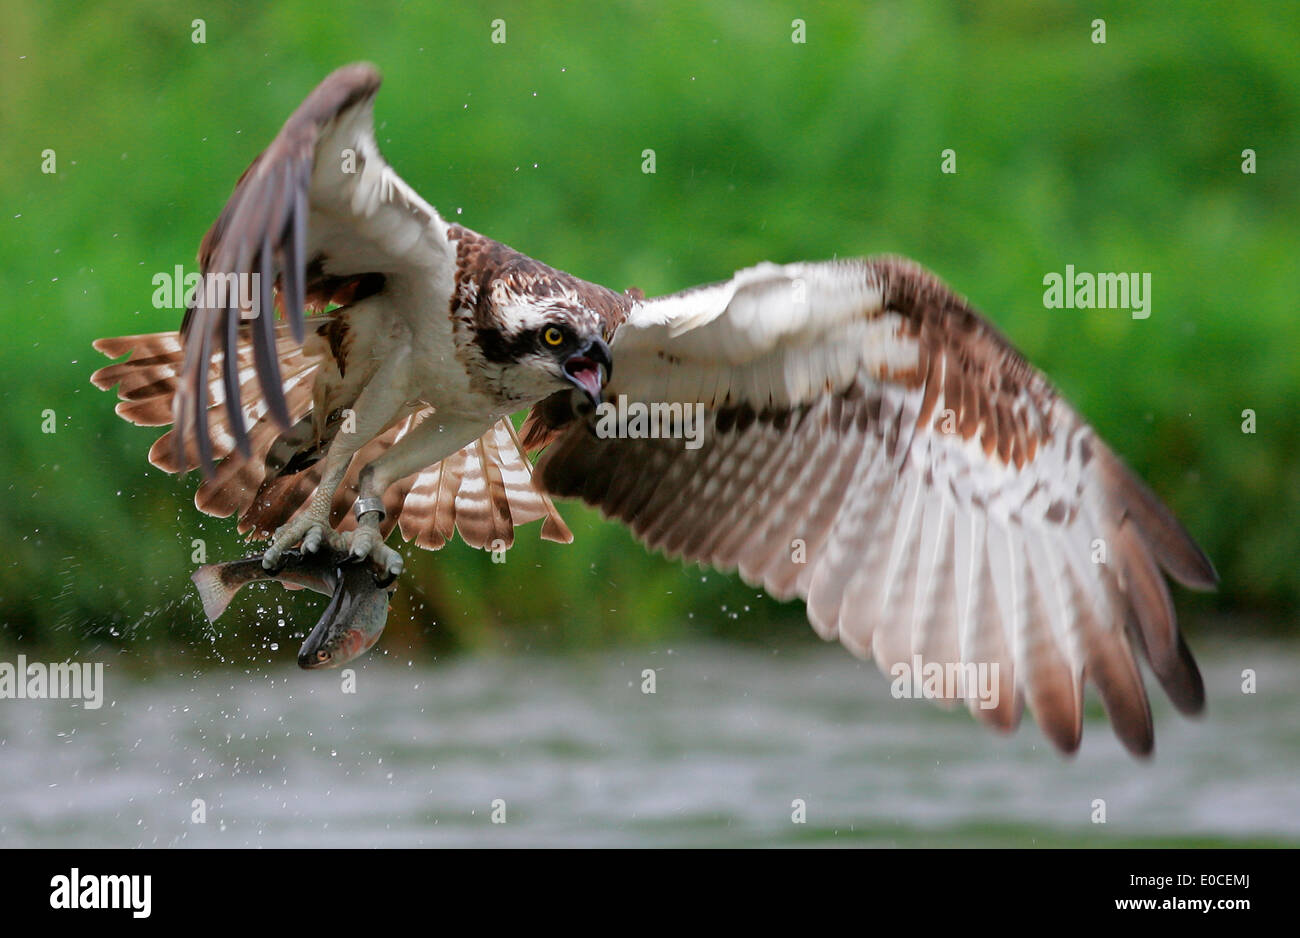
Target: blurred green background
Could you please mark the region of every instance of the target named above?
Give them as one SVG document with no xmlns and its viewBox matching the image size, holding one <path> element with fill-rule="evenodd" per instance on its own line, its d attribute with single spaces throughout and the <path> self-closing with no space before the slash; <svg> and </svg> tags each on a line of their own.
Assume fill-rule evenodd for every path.
<svg viewBox="0 0 1300 938">
<path fill-rule="evenodd" d="M 897 252 L 913 256 L 970 298 L 1049 376 L 1177 512 L 1219 567 L 1223 587 L 1213 595 L 1176 594 L 1190 632 L 1294 632 L 1300 596 L 1300 319 L 1297 315 L 1300 34 L 1293 4 L 846 3 L 444 4 L 283 2 L 262 10 L 211 1 L 192 8 L 148 2 L 10 5 L 0 37 L 0 294 L 5 297 L 0 352 L 0 644 L 62 652 L 118 649 L 125 664 L 183 657 L 194 665 L 284 658 L 259 607 L 309 629 L 321 607 L 300 596 L 255 592 L 210 631 L 189 585 L 191 539 L 206 538 L 212 560 L 242 553 L 231 522 L 200 517 L 191 501 L 196 479 L 177 481 L 146 464 L 156 431 L 127 426 L 87 377 L 106 361 L 89 347 L 94 337 L 176 328 L 180 313 L 151 307 L 153 275 L 193 261 L 198 242 L 242 171 L 311 88 L 335 66 L 365 58 L 385 72 L 376 112 L 385 156 L 441 213 L 583 278 L 655 294 L 722 278 L 751 263 Z M 774 604 L 734 579 L 650 557 L 624 531 L 568 504 L 575 545 L 544 544 L 527 527 L 503 566 L 457 542 L 435 555 L 412 550 L 384 643 L 391 648 L 576 647 L 700 636 L 814 641 L 799 606 Z M 1069 264 L 1080 270 L 1151 272 L 1152 317 L 1139 322 L 1120 310 L 1044 310 L 1042 277 Z M 940 152 L 956 150 L 958 174 L 940 173 Z M 1091 42 L 1092 19 L 1106 19 L 1107 43 Z M 656 150 L 657 173 L 640 172 L 645 148 Z M 806 21 L 806 44 L 791 42 L 793 18 Z M 495 18 L 506 20 L 506 43 L 489 41 Z M 206 44 L 191 42 L 194 17 L 205 19 Z M 1257 173 L 1241 172 L 1244 149 L 1257 152 Z M 57 173 L 40 172 L 45 149 L 56 151 Z M 1256 413 L 1256 433 L 1242 433 L 1245 409 Z M 45 411 L 55 412 L 56 433 L 41 432 Z"/>
</svg>

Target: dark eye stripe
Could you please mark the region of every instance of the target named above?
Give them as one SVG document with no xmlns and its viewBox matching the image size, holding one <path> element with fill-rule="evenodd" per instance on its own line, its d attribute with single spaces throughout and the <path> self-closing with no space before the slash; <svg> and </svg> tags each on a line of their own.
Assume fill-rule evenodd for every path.
<svg viewBox="0 0 1300 938">
<path fill-rule="evenodd" d="M 496 364 L 505 364 L 522 360 L 525 356 L 540 348 L 549 353 L 563 348 L 573 340 L 568 330 L 561 326 L 550 326 L 521 332 L 509 337 L 495 329 L 477 328 L 473 341 L 482 351 L 485 359 Z M 562 339 L 559 344 L 551 345 L 545 341 L 544 334 L 549 328 L 555 328 L 561 333 Z"/>
</svg>

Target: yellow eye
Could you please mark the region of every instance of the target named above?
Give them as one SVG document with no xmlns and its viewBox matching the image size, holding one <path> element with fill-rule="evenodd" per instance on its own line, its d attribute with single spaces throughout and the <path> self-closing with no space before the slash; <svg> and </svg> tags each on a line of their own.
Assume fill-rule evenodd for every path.
<svg viewBox="0 0 1300 938">
<path fill-rule="evenodd" d="M 543 334 L 543 338 L 546 344 L 553 346 L 558 346 L 562 344 L 564 340 L 563 331 L 553 326 L 547 328 Z"/>
</svg>

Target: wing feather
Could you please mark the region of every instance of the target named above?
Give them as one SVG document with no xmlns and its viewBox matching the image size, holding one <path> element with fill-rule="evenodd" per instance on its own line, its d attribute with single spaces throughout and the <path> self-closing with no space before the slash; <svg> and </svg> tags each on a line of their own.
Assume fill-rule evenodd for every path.
<svg viewBox="0 0 1300 938">
<path fill-rule="evenodd" d="M 234 347 L 236 326 L 241 317 L 261 321 L 253 343 L 258 392 L 268 403 L 272 420 L 284 430 L 292 423 L 277 354 L 273 354 L 274 303 L 277 296 L 292 339 L 301 345 L 305 338 L 304 310 L 325 308 L 341 289 L 363 283 L 368 291 L 395 290 L 407 298 L 409 309 L 422 310 L 450 297 L 455 258 L 443 220 L 383 161 L 374 138 L 372 108 L 381 78 L 371 65 L 347 65 L 328 76 L 293 113 L 268 148 L 250 164 L 199 249 L 199 268 L 203 277 L 259 278 L 260 287 L 243 308 L 233 295 L 215 307 L 204 289 L 199 291 L 181 326 L 187 351 L 174 400 L 176 463 L 188 464 L 184 449 L 194 440 L 200 467 L 206 476 L 213 472 L 207 378 L 215 338 L 227 353 Z M 238 393 L 242 383 L 229 373 L 225 376 L 226 426 L 236 449 L 248 449 L 247 430 Z"/>
<path fill-rule="evenodd" d="M 636 306 L 612 343 L 617 368 L 606 392 L 635 404 L 703 405 L 706 431 L 694 450 L 679 440 L 596 435 L 589 421 L 544 415 L 546 430 L 528 436 L 549 444 L 536 467 L 541 487 L 556 496 L 579 497 L 625 523 L 651 548 L 741 574 L 778 598 L 803 597 L 814 629 L 887 670 L 918 655 L 944 666 L 988 666 L 995 695 L 978 700 L 965 690 L 971 712 L 994 728 L 1012 729 L 1027 700 L 1045 735 L 1064 752 L 1080 744 L 1084 679 L 1096 682 L 1120 739 L 1135 753 L 1150 752 L 1150 716 L 1135 657 L 1144 654 L 1180 709 L 1199 708 L 1204 694 L 1160 570 L 1198 589 L 1214 585 L 1213 568 L 1168 510 L 1132 476 L 1045 380 L 979 315 L 932 276 L 907 261 L 887 258 L 786 266 L 761 265 L 720 284 Z M 1099 537 L 1111 546 L 1110 564 L 1093 563 L 1090 555 Z"/>
</svg>

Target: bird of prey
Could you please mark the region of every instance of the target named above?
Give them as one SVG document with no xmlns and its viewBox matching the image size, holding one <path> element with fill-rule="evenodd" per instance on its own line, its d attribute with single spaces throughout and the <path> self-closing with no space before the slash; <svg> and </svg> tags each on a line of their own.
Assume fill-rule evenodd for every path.
<svg viewBox="0 0 1300 938">
<path fill-rule="evenodd" d="M 326 541 L 398 574 L 403 558 L 384 542 L 394 528 L 421 547 L 437 549 L 458 531 L 470 546 L 509 547 L 515 526 L 542 519 L 542 538 L 572 540 L 551 498 L 578 498 L 625 524 L 652 550 L 738 574 L 778 598 L 802 597 L 813 629 L 892 673 L 912 662 L 990 666 L 998 695 L 965 701 L 981 722 L 1009 731 L 1029 705 L 1046 737 L 1066 753 L 1080 745 L 1085 682 L 1094 683 L 1120 741 L 1136 755 L 1152 751 L 1154 728 L 1138 662 L 1144 658 L 1178 710 L 1193 714 L 1204 706 L 1203 683 L 1177 623 L 1165 575 L 1191 588 L 1211 589 L 1218 579 L 1211 564 L 1173 515 L 995 328 L 932 274 L 897 256 L 750 267 L 721 282 L 654 299 L 585 282 L 442 217 L 395 173 L 376 148 L 372 112 L 380 74 L 363 63 L 338 69 L 311 93 L 240 179 L 198 252 L 204 278 L 259 275 L 257 289 L 216 301 L 199 289 L 178 332 L 100 339 L 94 347 L 119 361 L 93 375 L 99 388 L 118 387 L 117 413 L 140 426 L 174 425 L 150 450 L 150 462 L 169 472 L 203 471 L 196 506 L 270 542 L 266 563 L 297 545 L 311 552 Z M 703 409 L 702 435 L 694 445 L 659 433 L 601 432 L 599 408 L 613 402 Z M 530 409 L 520 433 L 509 418 Z"/>
</svg>

